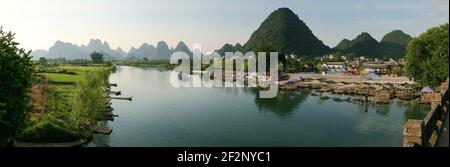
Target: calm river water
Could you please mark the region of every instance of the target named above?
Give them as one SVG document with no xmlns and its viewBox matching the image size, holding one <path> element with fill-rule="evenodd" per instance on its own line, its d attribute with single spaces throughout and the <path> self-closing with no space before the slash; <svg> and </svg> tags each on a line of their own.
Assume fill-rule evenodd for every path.
<svg viewBox="0 0 450 167">
<path fill-rule="evenodd" d="M 251 88 L 173 88 L 170 83 L 170 72 L 160 72 L 154 69 L 119 66 L 116 73 L 112 74 L 110 78 L 110 83 L 117 83 L 118 87 L 113 89 L 122 91 L 123 96 L 133 96 L 133 101 L 113 100 L 114 113 L 120 116 L 107 124 L 115 130 L 109 135 L 95 135 L 93 141 L 87 146 L 146 146 L 155 147 L 166 146 L 170 147 L 217 146 L 341 146 L 402 146 L 402 124 L 409 118 L 421 118 L 429 108 L 412 101 L 393 100 L 389 105 L 359 105 L 346 102 L 337 102 L 332 99 L 326 99 L 319 98 L 314 90 L 300 90 L 281 93 L 274 99 L 257 99 L 258 91 Z M 347 98 L 347 95 L 337 95 L 325 94 L 331 97 Z"/>
</svg>

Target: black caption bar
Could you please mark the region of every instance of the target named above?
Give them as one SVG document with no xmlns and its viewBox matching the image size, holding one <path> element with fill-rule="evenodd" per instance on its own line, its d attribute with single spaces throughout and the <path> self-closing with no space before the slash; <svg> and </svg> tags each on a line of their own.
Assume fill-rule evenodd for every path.
<svg viewBox="0 0 450 167">
<path fill-rule="evenodd" d="M 84 164 L 87 162 L 104 165 L 121 163 L 146 164 L 153 166 L 152 164 L 161 164 L 156 166 L 184 166 L 278 166 L 284 164 L 299 166 L 310 163 L 330 164 L 334 165 L 339 164 L 356 164 L 360 162 L 374 164 L 382 164 L 388 161 L 393 161 L 405 164 L 413 163 L 415 164 L 428 161 L 411 161 L 415 159 L 429 160 L 438 159 L 445 159 L 450 153 L 450 148 L 227 148 L 184 148 L 172 147 L 168 148 L 156 147 L 150 148 L 0 148 L 0 156 L 2 161 L 27 162 L 40 162 L 46 160 L 68 162 L 72 164 Z"/>
</svg>

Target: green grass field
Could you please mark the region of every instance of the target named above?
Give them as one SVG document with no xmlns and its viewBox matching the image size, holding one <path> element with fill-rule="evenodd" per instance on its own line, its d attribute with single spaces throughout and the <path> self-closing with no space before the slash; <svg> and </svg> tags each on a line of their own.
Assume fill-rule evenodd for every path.
<svg viewBox="0 0 450 167">
<path fill-rule="evenodd" d="M 78 83 L 84 80 L 87 73 L 91 73 L 96 71 L 105 69 L 110 68 L 103 65 L 78 66 L 77 66 L 75 65 L 61 65 L 54 67 L 48 67 L 42 72 L 37 75 L 42 75 L 51 83 L 49 88 L 55 92 L 50 95 L 54 98 L 56 102 L 55 101 L 58 110 L 65 111 L 70 110 L 70 106 L 72 101 L 73 93 Z"/>
<path fill-rule="evenodd" d="M 60 83 L 75 84 L 79 82 L 81 82 L 82 79 L 84 79 L 84 75 L 82 74 L 78 74 L 72 75 L 74 74 L 69 74 L 51 73 L 39 73 L 43 75 L 53 83 Z"/>
</svg>

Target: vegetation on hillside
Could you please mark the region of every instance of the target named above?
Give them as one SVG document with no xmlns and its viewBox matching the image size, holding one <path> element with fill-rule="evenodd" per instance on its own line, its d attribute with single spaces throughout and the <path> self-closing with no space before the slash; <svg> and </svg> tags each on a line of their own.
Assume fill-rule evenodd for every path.
<svg viewBox="0 0 450 167">
<path fill-rule="evenodd" d="M 340 52 L 351 55 L 358 56 L 366 56 L 370 58 L 377 58 L 381 59 L 386 58 L 390 58 L 399 59 L 405 57 L 405 50 L 407 45 L 412 38 L 412 37 L 405 33 L 400 30 L 394 30 L 384 36 L 380 42 L 375 39 L 369 34 L 365 32 L 362 33 L 352 40 L 344 39 L 333 49 L 336 52 Z"/>
<path fill-rule="evenodd" d="M 277 51 L 281 53 L 290 54 L 294 54 L 300 56 L 304 56 L 323 55 L 329 53 L 330 50 L 328 46 L 324 45 L 323 42 L 318 39 L 307 26 L 297 15 L 287 8 L 280 8 L 269 15 L 267 19 L 263 21 L 259 28 L 253 33 L 247 43 L 242 47 L 242 51 L 245 52 L 253 50 L 257 47 L 261 45 L 266 45 L 271 46 Z"/>
<path fill-rule="evenodd" d="M 384 57 L 388 57 L 396 59 L 402 58 L 405 56 L 406 52 L 406 47 L 408 44 L 412 39 L 411 35 L 406 34 L 400 30 L 395 30 L 385 35 L 380 42 L 379 50 L 379 54 Z"/>
</svg>

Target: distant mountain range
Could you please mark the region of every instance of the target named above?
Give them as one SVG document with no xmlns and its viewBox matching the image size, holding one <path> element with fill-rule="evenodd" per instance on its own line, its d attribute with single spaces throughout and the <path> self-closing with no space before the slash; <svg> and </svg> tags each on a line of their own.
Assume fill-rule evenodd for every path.
<svg viewBox="0 0 450 167">
<path fill-rule="evenodd" d="M 348 54 L 353 54 L 359 56 L 366 56 L 372 58 L 379 58 L 388 57 L 397 59 L 404 57 L 406 45 L 413 38 L 400 30 L 393 31 L 385 35 L 380 42 L 376 40 L 369 34 L 365 32 L 362 33 L 352 40 L 344 39 L 335 47 L 331 49 L 318 39 L 308 27 L 294 12 L 287 8 L 279 8 L 270 14 L 262 23 L 256 31 L 252 33 L 249 40 L 242 46 L 238 43 L 234 45 L 226 44 L 221 48 L 216 50 L 223 56 L 225 52 L 231 52 L 240 51 L 244 52 L 257 50 L 258 47 L 270 47 L 282 54 L 293 54 L 302 57 L 315 57 L 339 51 Z M 106 60 L 121 59 L 141 59 L 146 58 L 149 60 L 169 60 L 172 53 L 179 51 L 187 52 L 192 57 L 192 51 L 188 48 L 184 42 L 180 41 L 175 48 L 169 48 L 166 42 L 162 41 L 158 42 L 156 46 L 144 43 L 138 48 L 132 47 L 127 53 L 120 48 L 111 49 L 108 43 L 97 39 L 92 39 L 87 46 L 83 45 L 79 46 L 68 42 L 57 41 L 48 51 L 42 50 L 37 50 L 32 52 L 32 56 L 36 58 L 42 57 L 53 58 L 65 57 L 67 59 L 89 59 L 89 54 L 95 51 L 103 53 Z"/>
<path fill-rule="evenodd" d="M 111 49 L 109 45 L 106 41 L 102 43 L 102 41 L 98 39 L 91 39 L 87 46 L 83 45 L 79 46 L 68 42 L 56 41 L 54 45 L 49 48 L 48 53 L 44 50 L 37 50 L 32 52 L 32 56 L 36 58 L 42 57 L 51 58 L 61 58 L 63 57 L 67 59 L 89 59 L 89 54 L 93 52 L 99 52 L 104 53 L 105 59 L 109 60 L 114 59 L 123 59 L 127 54 L 120 48 L 115 49 Z"/>
<path fill-rule="evenodd" d="M 404 57 L 407 44 L 413 39 L 410 35 L 406 34 L 400 30 L 394 30 L 384 36 L 380 42 L 376 40 L 368 33 L 364 32 L 359 35 L 353 40 L 344 39 L 332 50 L 339 51 L 344 53 L 357 55 L 360 56 L 366 56 L 370 58 L 381 58 L 386 57 L 397 59 Z"/>
<path fill-rule="evenodd" d="M 146 58 L 149 60 L 169 60 L 170 56 L 173 52 L 182 51 L 192 55 L 192 53 L 185 43 L 181 41 L 178 43 L 175 49 L 169 48 L 166 42 L 162 41 L 158 42 L 156 47 L 148 44 L 144 43 L 137 49 L 133 47 L 127 52 L 123 51 L 120 47 L 116 49 L 111 49 L 109 45 L 106 41 L 104 42 L 98 39 L 91 39 L 87 46 L 83 45 L 79 46 L 68 42 L 56 41 L 54 45 L 50 47 L 48 51 L 44 50 L 36 50 L 31 53 L 34 58 L 46 57 L 47 58 L 64 58 L 72 60 L 75 59 L 90 59 L 89 55 L 93 52 L 98 52 L 103 53 L 106 60 L 138 59 Z"/>
</svg>

